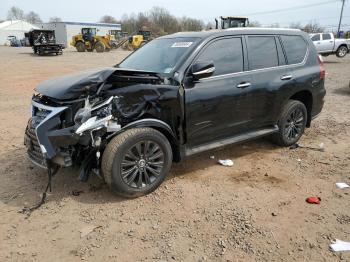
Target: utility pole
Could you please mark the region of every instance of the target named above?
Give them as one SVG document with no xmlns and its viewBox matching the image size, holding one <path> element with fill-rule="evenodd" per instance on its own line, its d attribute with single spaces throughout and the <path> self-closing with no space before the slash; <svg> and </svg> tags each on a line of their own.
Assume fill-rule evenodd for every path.
<svg viewBox="0 0 350 262">
<path fill-rule="evenodd" d="M 345 0 L 342 0 L 342 6 L 340 15 L 338 28 L 337 35 L 339 38 L 340 36 L 340 31 L 342 19 L 344 6 L 345 4 Z"/>
</svg>

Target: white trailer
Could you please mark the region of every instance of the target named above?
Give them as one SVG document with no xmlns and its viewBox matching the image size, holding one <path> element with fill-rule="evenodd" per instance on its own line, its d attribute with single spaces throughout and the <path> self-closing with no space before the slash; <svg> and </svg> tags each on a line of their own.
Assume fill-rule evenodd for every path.
<svg viewBox="0 0 350 262">
<path fill-rule="evenodd" d="M 94 23 L 74 22 L 55 22 L 51 23 L 44 23 L 36 24 L 37 27 L 41 29 L 51 30 L 55 30 L 56 43 L 64 45 L 65 48 L 73 47 L 69 45 L 72 40 L 72 37 L 80 33 L 82 28 L 88 28 L 88 27 L 97 29 L 97 35 L 104 35 L 108 34 L 110 30 L 121 30 L 121 24 L 99 23 Z"/>
</svg>

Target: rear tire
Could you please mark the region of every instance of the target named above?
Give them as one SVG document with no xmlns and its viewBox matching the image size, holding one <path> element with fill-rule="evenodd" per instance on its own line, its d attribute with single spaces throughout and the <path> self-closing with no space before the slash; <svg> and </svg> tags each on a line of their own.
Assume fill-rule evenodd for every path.
<svg viewBox="0 0 350 262">
<path fill-rule="evenodd" d="M 348 48 L 345 46 L 340 46 L 337 50 L 336 52 L 336 56 L 339 58 L 344 58 L 348 52 Z"/>
<path fill-rule="evenodd" d="M 96 43 L 94 49 L 95 47 L 95 49 L 97 53 L 101 53 L 105 51 L 105 45 L 101 42 L 100 41 Z"/>
<path fill-rule="evenodd" d="M 280 117 L 278 121 L 278 125 L 279 129 L 278 133 L 273 134 L 271 138 L 277 144 L 281 146 L 290 146 L 296 143 L 300 139 L 303 134 L 306 127 L 307 119 L 307 110 L 304 104 L 299 101 L 293 100 L 289 100 L 283 108 Z"/>
<path fill-rule="evenodd" d="M 84 43 L 83 42 L 80 42 L 76 43 L 76 50 L 79 52 L 85 52 L 86 48 Z"/>
<path fill-rule="evenodd" d="M 136 128 L 127 130 L 113 138 L 108 144 L 103 154 L 102 161 L 102 172 L 105 180 L 113 192 L 121 196 L 131 198 L 142 196 L 152 192 L 163 182 L 170 169 L 172 162 L 172 149 L 169 142 L 165 136 L 158 131 L 151 128 Z"/>
</svg>

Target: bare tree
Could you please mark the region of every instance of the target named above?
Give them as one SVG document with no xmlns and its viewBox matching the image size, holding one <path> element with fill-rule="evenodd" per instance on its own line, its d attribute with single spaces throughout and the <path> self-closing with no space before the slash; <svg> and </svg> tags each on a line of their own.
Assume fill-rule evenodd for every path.
<svg viewBox="0 0 350 262">
<path fill-rule="evenodd" d="M 315 22 L 308 22 L 310 23 L 306 24 L 302 30 L 308 33 L 320 33 L 324 32 L 325 28 L 320 25 L 319 23 Z"/>
<path fill-rule="evenodd" d="M 205 29 L 208 30 L 215 29 L 215 24 L 213 22 L 209 22 L 205 25 Z"/>
<path fill-rule="evenodd" d="M 204 23 L 200 20 L 187 17 L 177 18 L 171 14 L 167 9 L 160 7 L 154 7 L 148 12 L 141 12 L 137 14 L 123 15 L 121 19 L 122 29 L 130 34 L 134 34 L 138 32 L 138 30 L 150 30 L 154 36 L 158 36 L 162 35 L 169 34 L 180 31 L 199 31 L 205 28 Z"/>
<path fill-rule="evenodd" d="M 129 15 L 125 14 L 123 15 L 121 21 L 122 27 L 122 31 L 127 32 L 130 34 L 134 34 L 138 30 L 137 26 L 137 22 L 135 16 L 137 16 L 133 13 Z"/>
<path fill-rule="evenodd" d="M 14 6 L 10 8 L 7 14 L 7 19 L 10 20 L 24 20 L 25 17 L 24 12 L 23 10 L 17 7 Z"/>
<path fill-rule="evenodd" d="M 39 14 L 36 13 L 32 11 L 29 12 L 29 13 L 25 15 L 25 20 L 30 23 L 32 24 L 41 23 L 42 23 L 42 21 L 39 15 Z"/>
<path fill-rule="evenodd" d="M 108 15 L 104 15 L 100 20 L 101 23 L 110 23 L 115 24 L 120 23 L 112 16 Z"/>
<path fill-rule="evenodd" d="M 50 17 L 49 20 L 50 23 L 61 22 L 62 22 L 62 19 L 59 17 Z"/>
<path fill-rule="evenodd" d="M 249 27 L 261 27 L 261 26 L 260 22 L 256 21 L 253 21 L 249 22 L 248 28 Z"/>
<path fill-rule="evenodd" d="M 201 31 L 204 27 L 204 23 L 200 20 L 186 17 L 182 17 L 179 21 L 181 31 Z"/>
<path fill-rule="evenodd" d="M 175 16 L 171 15 L 167 9 L 160 7 L 154 7 L 150 10 L 149 15 L 150 19 L 152 22 L 152 26 L 151 30 L 159 34 L 159 35 L 163 35 L 180 31 L 180 26 Z"/>
<path fill-rule="evenodd" d="M 302 31 L 303 27 L 300 22 L 294 22 L 290 24 L 289 27 L 289 28 L 296 29 L 301 29 Z"/>
</svg>

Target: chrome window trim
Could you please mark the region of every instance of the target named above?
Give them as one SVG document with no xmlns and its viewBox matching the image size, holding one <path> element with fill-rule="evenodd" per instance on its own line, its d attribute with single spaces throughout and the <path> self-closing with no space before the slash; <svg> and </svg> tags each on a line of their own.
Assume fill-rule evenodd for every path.
<svg viewBox="0 0 350 262">
<path fill-rule="evenodd" d="M 305 65 L 306 62 L 309 55 L 309 53 L 310 49 L 308 44 L 307 43 L 307 48 L 303 61 L 299 63 L 295 64 L 284 65 L 272 67 L 244 71 L 227 74 L 220 75 L 203 78 L 195 82 L 198 83 L 205 82 L 220 79 L 224 79 L 230 77 L 232 77 L 238 75 L 247 74 L 257 72 L 275 70 L 273 69 L 291 68 Z"/>
</svg>

